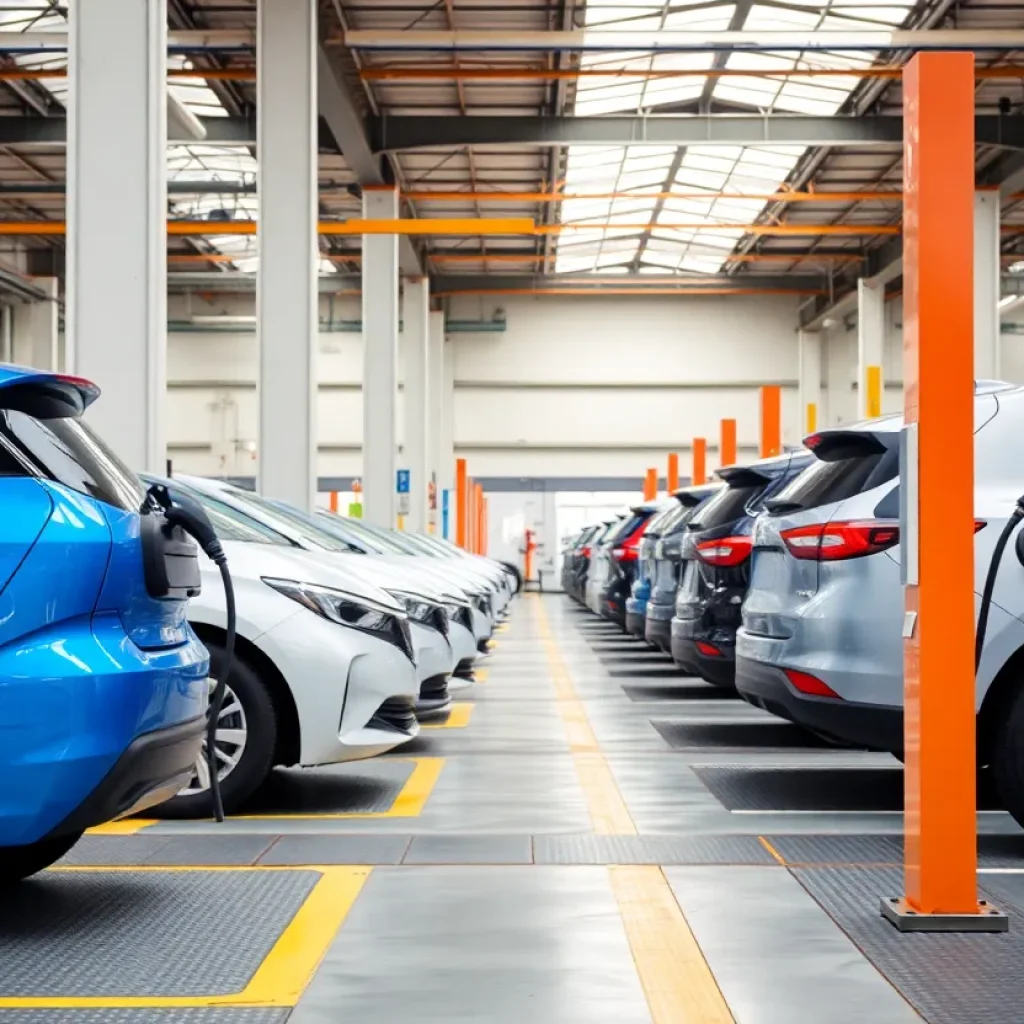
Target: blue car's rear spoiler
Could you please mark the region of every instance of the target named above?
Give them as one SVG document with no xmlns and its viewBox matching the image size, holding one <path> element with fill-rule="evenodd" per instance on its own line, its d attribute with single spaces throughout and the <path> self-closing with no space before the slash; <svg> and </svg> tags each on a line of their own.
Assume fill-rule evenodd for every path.
<svg viewBox="0 0 1024 1024">
<path fill-rule="evenodd" d="M 55 374 L 22 367 L 0 364 L 0 408 L 19 411 L 38 419 L 74 418 L 82 415 L 85 410 L 100 394 L 100 389 L 90 381 L 83 378 L 60 374 Z"/>
</svg>

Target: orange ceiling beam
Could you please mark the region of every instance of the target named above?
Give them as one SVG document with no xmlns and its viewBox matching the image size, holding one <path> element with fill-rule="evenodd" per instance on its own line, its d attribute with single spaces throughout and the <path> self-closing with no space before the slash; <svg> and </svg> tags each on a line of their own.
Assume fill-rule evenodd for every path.
<svg viewBox="0 0 1024 1024">
<path fill-rule="evenodd" d="M 739 69 L 735 68 L 675 69 L 609 68 L 561 69 L 525 67 L 473 67 L 464 65 L 457 67 L 419 67 L 363 68 L 359 76 L 365 81 L 547 81 L 635 78 L 639 79 L 712 78 L 866 78 L 899 79 L 903 74 L 903 66 L 885 65 L 856 69 L 818 68 Z M 1024 79 L 1024 64 L 1002 64 L 975 69 L 975 79 Z"/>
<path fill-rule="evenodd" d="M 555 286 L 551 287 L 446 289 L 442 288 L 433 293 L 437 296 L 510 295 L 548 295 L 552 296 L 609 295 L 668 295 L 679 296 L 688 295 L 709 296 L 764 295 L 769 294 L 811 296 L 826 294 L 822 289 L 787 289 L 700 287 L 696 288 L 676 287 L 651 287 L 633 286 L 629 287 Z"/>
</svg>

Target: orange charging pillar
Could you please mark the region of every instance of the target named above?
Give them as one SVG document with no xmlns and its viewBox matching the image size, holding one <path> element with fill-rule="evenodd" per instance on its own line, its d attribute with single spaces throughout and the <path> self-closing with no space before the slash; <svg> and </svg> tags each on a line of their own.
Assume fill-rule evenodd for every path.
<svg viewBox="0 0 1024 1024">
<path fill-rule="evenodd" d="M 901 477 L 902 541 L 901 569 L 905 586 L 904 653 L 905 753 L 905 896 L 882 898 L 882 914 L 902 931 L 951 931 L 1006 930 L 1006 918 L 977 898 L 974 636 L 973 351 L 973 229 L 975 83 L 973 54 L 936 52 L 917 54 L 904 72 L 904 428 Z"/>
<path fill-rule="evenodd" d="M 675 453 L 668 454 L 667 467 L 667 492 L 671 494 L 679 489 L 679 456 Z"/>
<path fill-rule="evenodd" d="M 467 549 L 468 537 L 468 486 L 467 465 L 465 459 L 456 459 L 456 544 L 463 549 Z"/>
<path fill-rule="evenodd" d="M 778 385 L 761 386 L 760 393 L 760 456 L 764 458 L 780 454 L 782 450 L 781 427 L 781 389 Z"/>
<path fill-rule="evenodd" d="M 481 519 L 482 523 L 481 534 L 481 554 L 487 555 L 488 549 L 488 518 L 489 502 L 487 498 L 482 498 L 482 512 Z"/>
<path fill-rule="evenodd" d="M 467 480 L 467 530 L 466 547 L 471 553 L 475 553 L 475 547 L 476 535 L 475 531 L 476 501 L 475 483 L 471 476 Z"/>
<path fill-rule="evenodd" d="M 707 477 L 706 463 L 707 457 L 707 442 L 705 438 L 701 437 L 699 438 L 694 438 L 692 444 L 692 453 L 693 461 L 691 481 L 693 485 L 705 484 Z"/>
<path fill-rule="evenodd" d="M 737 424 L 735 419 L 722 419 L 720 426 L 720 465 L 727 466 L 735 464 L 737 460 Z"/>
<path fill-rule="evenodd" d="M 645 501 L 650 501 L 655 499 L 657 495 L 658 477 L 656 468 L 647 468 L 643 490 L 643 496 Z"/>
<path fill-rule="evenodd" d="M 476 483 L 474 487 L 474 551 L 478 554 L 483 554 L 483 541 L 484 513 L 483 508 L 484 504 L 482 484 Z"/>
</svg>

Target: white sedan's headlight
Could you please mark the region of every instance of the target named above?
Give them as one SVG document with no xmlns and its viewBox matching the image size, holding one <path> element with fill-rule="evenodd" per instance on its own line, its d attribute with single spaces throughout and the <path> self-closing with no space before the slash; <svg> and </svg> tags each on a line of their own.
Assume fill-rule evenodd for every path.
<svg viewBox="0 0 1024 1024">
<path fill-rule="evenodd" d="M 335 623 L 362 631 L 393 644 L 413 660 L 413 646 L 407 615 L 399 610 L 378 603 L 367 597 L 313 584 L 290 580 L 263 577 L 263 582 L 283 595 L 301 604 L 309 610 Z"/>
<path fill-rule="evenodd" d="M 447 636 L 449 624 L 449 614 L 446 608 L 425 598 L 420 595 L 397 590 L 388 590 L 390 594 L 403 605 L 410 620 L 437 630 Z"/>
</svg>

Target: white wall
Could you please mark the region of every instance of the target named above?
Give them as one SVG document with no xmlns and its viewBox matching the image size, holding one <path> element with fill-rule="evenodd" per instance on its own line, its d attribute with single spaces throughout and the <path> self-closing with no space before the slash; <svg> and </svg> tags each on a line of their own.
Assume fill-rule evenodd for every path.
<svg viewBox="0 0 1024 1024">
<path fill-rule="evenodd" d="M 475 476 L 641 476 L 648 465 L 664 468 L 667 451 L 686 451 L 692 436 L 706 436 L 714 447 L 722 416 L 737 417 L 740 447 L 754 450 L 758 436 L 758 384 L 783 382 L 784 428 L 789 441 L 798 435 L 797 393 L 796 300 L 788 297 L 589 298 L 536 297 L 457 297 L 448 313 L 452 319 L 491 321 L 499 308 L 507 326 L 503 333 L 452 333 L 446 346 L 455 368 L 454 425 L 456 454 L 466 457 Z M 169 434 L 173 463 L 182 471 L 247 475 L 255 472 L 257 339 L 251 329 L 234 333 L 171 333 L 169 340 Z M 320 337 L 320 475 L 360 474 L 361 397 L 361 336 L 353 333 L 323 333 Z M 251 297 L 239 296 L 209 300 L 172 298 L 171 321 L 194 315 L 251 314 Z M 358 320 L 358 301 L 347 297 L 334 300 L 335 320 Z M 323 298 L 320 315 L 325 321 L 331 311 Z"/>
<path fill-rule="evenodd" d="M 857 375 L 857 331 L 854 317 L 850 322 L 829 332 L 824 343 L 826 348 L 823 365 L 827 385 L 823 423 L 831 426 L 853 422 L 862 418 L 856 387 Z M 897 298 L 886 303 L 886 334 L 883 357 L 883 372 L 886 385 L 883 392 L 883 413 L 896 413 L 903 410 L 902 301 Z M 1002 334 L 1001 339 L 1001 379 L 1017 384 L 1024 384 L 1024 335 Z M 1024 309 L 1017 309 L 1003 318 L 1003 324 L 1024 324 Z"/>
</svg>

